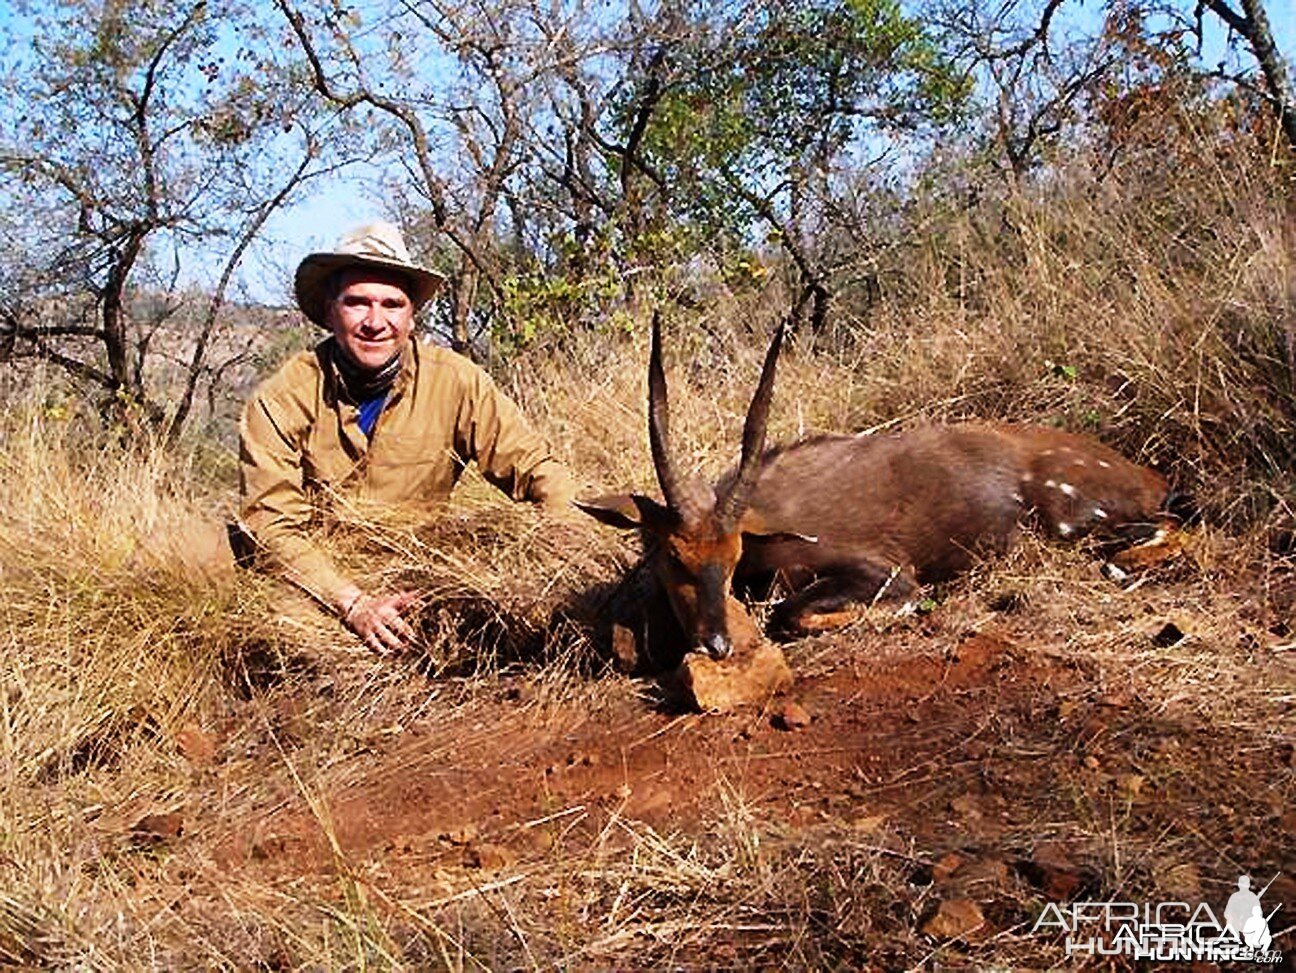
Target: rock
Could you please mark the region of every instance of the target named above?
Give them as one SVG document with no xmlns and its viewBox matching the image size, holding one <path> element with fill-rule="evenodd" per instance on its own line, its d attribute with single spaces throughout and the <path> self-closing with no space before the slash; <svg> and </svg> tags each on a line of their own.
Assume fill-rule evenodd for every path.
<svg viewBox="0 0 1296 973">
<path fill-rule="evenodd" d="M 812 718 L 802 705 L 794 701 L 787 701 L 773 717 L 773 723 L 776 728 L 788 731 L 793 731 L 807 727 L 812 722 Z"/>
<path fill-rule="evenodd" d="M 212 762 L 216 753 L 216 743 L 213 737 L 194 724 L 188 724 L 175 734 L 176 745 L 181 754 L 187 761 L 195 766 L 206 766 Z"/>
<path fill-rule="evenodd" d="M 943 939 L 953 939 L 958 938 L 970 941 L 982 939 L 988 931 L 983 913 L 977 903 L 969 899 L 950 899 L 941 902 L 936 911 L 922 926 L 921 930 L 924 934 Z"/>
<path fill-rule="evenodd" d="M 445 833 L 441 835 L 442 839 L 453 845 L 467 845 L 473 842 L 476 838 L 478 834 L 478 828 L 474 825 L 469 823 L 451 832 Z"/>
<path fill-rule="evenodd" d="M 1152 637 L 1152 641 L 1155 646 L 1161 648 L 1169 648 L 1184 640 L 1187 636 L 1174 622 L 1166 622 Z"/>
<path fill-rule="evenodd" d="M 503 869 L 515 863 L 517 859 L 515 854 L 505 846 L 489 843 L 483 843 L 468 847 L 465 852 L 464 862 L 467 867 L 491 871 Z"/>
<path fill-rule="evenodd" d="M 763 641 L 749 652 L 719 661 L 698 653 L 689 653 L 676 671 L 675 680 L 686 703 L 704 712 L 725 713 L 746 705 L 763 705 L 773 696 L 790 688 L 794 678 L 779 647 Z"/>
<path fill-rule="evenodd" d="M 956 852 L 949 852 L 940 858 L 932 868 L 932 881 L 937 882 L 942 882 L 946 880 L 964 863 L 965 859 Z"/>
<path fill-rule="evenodd" d="M 134 824 L 131 830 L 133 840 L 139 845 L 155 845 L 179 837 L 183 832 L 183 817 L 179 811 L 147 815 Z"/>
<path fill-rule="evenodd" d="M 1053 844 L 1041 844 L 1032 854 L 1031 858 L 1017 863 L 1017 869 L 1030 884 L 1042 891 L 1050 901 L 1063 902 L 1074 901 L 1085 889 L 1093 886 L 1097 880 L 1094 873 L 1075 864 L 1065 849 Z"/>
<path fill-rule="evenodd" d="M 1009 865 L 1002 859 L 993 855 L 985 855 L 964 864 L 953 878 L 958 888 L 963 894 L 975 897 L 983 901 L 1009 890 L 1011 885 Z"/>
</svg>

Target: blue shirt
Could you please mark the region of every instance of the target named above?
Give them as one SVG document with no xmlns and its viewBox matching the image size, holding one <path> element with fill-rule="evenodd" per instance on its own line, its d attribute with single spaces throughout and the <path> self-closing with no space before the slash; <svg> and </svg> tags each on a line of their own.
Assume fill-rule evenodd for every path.
<svg viewBox="0 0 1296 973">
<path fill-rule="evenodd" d="M 382 411 L 387 396 L 385 392 L 375 397 L 358 403 L 358 420 L 360 427 L 367 437 L 371 436 L 377 420 Z"/>
</svg>

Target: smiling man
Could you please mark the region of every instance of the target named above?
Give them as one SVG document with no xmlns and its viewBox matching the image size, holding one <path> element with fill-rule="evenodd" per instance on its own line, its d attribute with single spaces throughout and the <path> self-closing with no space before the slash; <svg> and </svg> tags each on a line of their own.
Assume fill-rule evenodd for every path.
<svg viewBox="0 0 1296 973">
<path fill-rule="evenodd" d="M 244 409 L 240 430 L 241 526 L 278 572 L 336 612 L 346 626 L 376 651 L 403 649 L 414 635 L 404 614 L 417 595 L 411 592 L 363 591 L 312 539 L 311 528 L 328 501 L 344 498 L 429 511 L 446 500 L 467 463 L 474 460 L 485 477 L 514 499 L 564 507 L 574 494 L 571 478 L 513 404 L 478 366 L 450 350 L 414 339 L 416 314 L 442 284 L 442 276 L 412 262 L 397 227 L 380 221 L 345 234 L 334 251 L 309 254 L 297 268 L 294 291 L 301 311 L 331 335 L 310 351 L 294 356 L 256 390 Z"/>
</svg>

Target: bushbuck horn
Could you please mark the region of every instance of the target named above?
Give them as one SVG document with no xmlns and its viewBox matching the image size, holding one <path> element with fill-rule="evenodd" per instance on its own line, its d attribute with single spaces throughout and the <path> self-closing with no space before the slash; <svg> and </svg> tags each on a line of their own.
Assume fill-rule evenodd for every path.
<svg viewBox="0 0 1296 973">
<path fill-rule="evenodd" d="M 781 323 L 775 333 L 765 357 L 760 379 L 745 420 L 742 441 L 742 451 L 738 469 L 731 486 L 717 501 L 717 515 L 722 528 L 727 531 L 735 529 L 747 505 L 750 493 L 759 475 L 761 458 L 764 448 L 766 430 L 773 393 L 777 363 L 785 331 L 785 323 Z"/>
<path fill-rule="evenodd" d="M 667 388 L 661 357 L 661 328 L 660 311 L 655 309 L 652 320 L 649 368 L 648 373 L 649 403 L 649 440 L 654 467 L 667 507 L 678 513 L 684 500 L 684 491 L 672 462 L 669 446 Z"/>
</svg>

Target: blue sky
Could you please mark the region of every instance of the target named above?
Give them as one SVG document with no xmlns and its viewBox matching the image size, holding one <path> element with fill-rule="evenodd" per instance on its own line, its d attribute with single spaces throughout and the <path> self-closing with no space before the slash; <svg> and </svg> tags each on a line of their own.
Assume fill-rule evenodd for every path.
<svg viewBox="0 0 1296 973">
<path fill-rule="evenodd" d="M 264 229 L 263 238 L 246 256 L 239 278 L 247 294 L 256 299 L 277 303 L 290 301 L 287 284 L 292 269 L 305 253 L 330 248 L 335 240 L 350 227 L 372 219 L 391 216 L 390 206 L 377 195 L 374 169 L 357 166 L 339 175 L 321 178 L 307 188 L 293 206 L 276 214 Z M 30 33 L 13 0 L 0 0 L 0 63 L 11 63 L 30 42 Z M 1204 20 L 1205 35 L 1204 62 L 1212 64 L 1227 56 L 1238 66 L 1250 70 L 1254 64 L 1249 52 L 1240 49 L 1229 55 L 1225 43 L 1227 35 L 1218 19 L 1208 14 Z M 1266 0 L 1266 6 L 1281 48 L 1290 60 L 1296 49 L 1296 0 Z M 1088 32 L 1094 30 L 1108 3 L 1097 0 L 1068 0 L 1061 10 L 1059 25 L 1071 24 Z M 197 272 L 195 283 L 206 275 Z M 375 6 L 386 9 L 381 1 Z"/>
<path fill-rule="evenodd" d="M 391 215 L 360 172 L 346 176 L 318 182 L 312 191 L 293 207 L 277 215 L 267 229 L 266 240 L 260 248 L 261 254 L 304 255 L 315 250 L 330 248 L 333 242 L 350 227 L 367 220 Z M 1250 70 L 1254 63 L 1249 52 L 1241 48 L 1229 53 L 1226 42 L 1227 34 L 1216 17 L 1208 14 L 1203 21 L 1203 60 L 1210 65 L 1228 58 L 1235 65 Z M 1289 61 L 1296 50 L 1296 0 L 1266 0 L 1266 7 L 1281 48 Z M 1098 0 L 1071 0 L 1062 8 L 1063 16 L 1078 28 L 1093 31 L 1108 5 Z M 246 269 L 249 279 L 256 275 L 259 257 L 254 257 Z"/>
</svg>

